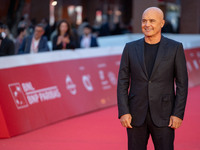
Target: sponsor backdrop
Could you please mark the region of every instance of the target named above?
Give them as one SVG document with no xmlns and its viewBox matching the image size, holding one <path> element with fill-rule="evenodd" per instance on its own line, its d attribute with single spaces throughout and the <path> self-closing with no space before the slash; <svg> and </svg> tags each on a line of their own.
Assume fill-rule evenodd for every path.
<svg viewBox="0 0 200 150">
<path fill-rule="evenodd" d="M 6 67 L 1 67 L 0 72 L 0 80 L 1 84 L 0 89 L 0 138 L 7 138 L 24 133 L 67 118 L 89 112 L 117 104 L 116 98 L 117 76 L 120 63 L 122 48 L 116 53 L 108 53 L 105 55 L 106 51 L 112 51 L 112 49 L 107 49 L 96 48 L 96 50 L 88 51 L 84 51 L 91 54 L 91 56 L 84 57 L 79 54 L 83 52 L 73 52 L 76 58 L 72 59 L 63 59 L 59 61 L 54 58 L 59 57 L 64 55 L 69 56 L 70 52 L 53 52 L 31 55 L 15 56 L 4 58 L 4 60 L 0 60 L 0 62 L 11 63 L 11 65 Z M 185 50 L 189 77 L 189 87 L 200 84 L 200 48 L 194 48 Z M 41 59 L 36 63 L 30 64 L 39 58 Z M 41 61 L 48 57 L 48 61 L 44 62 Z M 100 50 L 104 55 L 97 54 Z"/>
<path fill-rule="evenodd" d="M 1 90 L 0 96 L 1 96 L 0 102 L 1 106 L 0 115 L 0 127 L 1 125 L 0 135 L 2 138 L 17 135 L 60 120 L 91 111 L 106 107 L 111 106 L 116 104 L 116 97 L 117 73 L 119 66 L 120 55 L 115 56 L 97 57 L 93 58 L 72 60 L 49 63 L 38 64 L 5 69 L 0 70 Z"/>
<path fill-rule="evenodd" d="M 200 47 L 196 48 L 190 49 L 185 50 L 185 54 L 187 62 L 187 66 L 189 79 L 189 87 L 192 87 L 200 84 Z"/>
</svg>

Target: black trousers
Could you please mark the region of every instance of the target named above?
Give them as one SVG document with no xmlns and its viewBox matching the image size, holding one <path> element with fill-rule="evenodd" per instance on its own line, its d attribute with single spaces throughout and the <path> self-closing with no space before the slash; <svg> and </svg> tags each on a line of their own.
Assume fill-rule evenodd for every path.
<svg viewBox="0 0 200 150">
<path fill-rule="evenodd" d="M 151 118 L 150 113 L 149 111 L 148 111 L 146 119 L 143 125 L 139 127 L 128 128 L 127 127 L 128 143 L 128 150 L 147 150 L 147 146 L 149 137 L 149 135 L 151 135 L 155 150 L 174 150 L 174 129 L 167 127 L 159 127 L 155 126 Z"/>
</svg>

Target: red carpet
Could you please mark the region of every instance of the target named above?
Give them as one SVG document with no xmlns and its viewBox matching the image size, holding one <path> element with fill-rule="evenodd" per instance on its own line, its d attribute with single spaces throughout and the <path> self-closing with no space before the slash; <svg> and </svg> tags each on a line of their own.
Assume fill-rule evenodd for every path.
<svg viewBox="0 0 200 150">
<path fill-rule="evenodd" d="M 126 130 L 121 126 L 117 117 L 117 106 L 88 114 L 60 122 L 50 126 L 43 128 L 37 130 L 20 136 L 14 137 L 10 139 L 0 139 L 0 150 L 127 150 L 127 145 Z M 183 123 L 181 128 L 177 129 L 176 133 L 175 146 L 175 150 L 200 150 L 200 86 L 189 89 L 188 100 L 186 110 L 185 119 Z M 153 150 L 153 146 L 151 140 L 150 141 L 148 146 L 148 150 Z"/>
</svg>

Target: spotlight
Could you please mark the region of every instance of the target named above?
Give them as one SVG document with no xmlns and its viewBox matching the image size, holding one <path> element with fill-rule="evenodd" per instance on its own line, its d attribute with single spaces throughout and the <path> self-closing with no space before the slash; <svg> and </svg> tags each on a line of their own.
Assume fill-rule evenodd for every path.
<svg viewBox="0 0 200 150">
<path fill-rule="evenodd" d="M 57 1 L 55 0 L 52 2 L 52 6 L 56 6 L 57 5 Z"/>
</svg>

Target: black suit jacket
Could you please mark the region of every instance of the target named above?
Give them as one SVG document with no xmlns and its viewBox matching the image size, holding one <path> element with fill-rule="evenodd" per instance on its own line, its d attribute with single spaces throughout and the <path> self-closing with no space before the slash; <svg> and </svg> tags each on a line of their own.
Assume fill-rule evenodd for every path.
<svg viewBox="0 0 200 150">
<path fill-rule="evenodd" d="M 31 46 L 32 42 L 33 35 L 31 35 L 29 36 L 24 38 L 24 39 L 21 46 L 20 46 L 18 54 L 19 52 L 19 54 L 26 53 L 30 53 Z M 49 51 L 48 42 L 46 37 L 44 36 L 42 36 L 39 42 L 38 48 L 38 52 L 44 52 Z"/>
<path fill-rule="evenodd" d="M 14 55 L 15 49 L 14 44 L 11 40 L 6 37 L 6 38 L 1 41 L 0 48 L 0 56 Z"/>
<path fill-rule="evenodd" d="M 58 36 L 57 34 L 55 37 L 54 35 L 53 42 L 53 50 L 62 50 L 63 48 L 63 46 L 61 42 L 58 46 L 57 44 Z M 66 45 L 66 49 L 75 49 L 76 47 L 75 41 L 72 37 L 71 35 L 70 39 L 70 43 Z"/>
<path fill-rule="evenodd" d="M 118 78 L 118 82 L 117 93 L 118 102 L 119 118 L 125 114 L 132 114 L 132 125 L 139 126 L 143 124 L 148 110 L 149 109 L 154 124 L 160 127 L 169 125 L 170 116 L 173 115 L 183 119 L 184 115 L 185 108 L 187 96 L 188 86 L 188 79 L 185 56 L 182 44 L 178 42 L 169 39 L 162 36 L 154 66 L 150 77 L 148 77 L 144 60 L 144 38 L 133 42 L 128 43 L 125 47 L 122 55 Z M 176 91 L 175 88 L 175 83 L 176 85 Z M 128 91 L 130 86 L 130 91 Z"/>
</svg>

